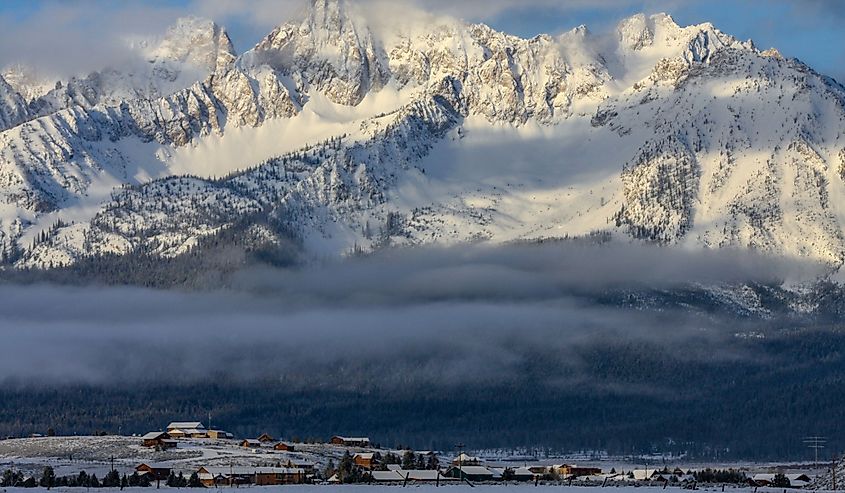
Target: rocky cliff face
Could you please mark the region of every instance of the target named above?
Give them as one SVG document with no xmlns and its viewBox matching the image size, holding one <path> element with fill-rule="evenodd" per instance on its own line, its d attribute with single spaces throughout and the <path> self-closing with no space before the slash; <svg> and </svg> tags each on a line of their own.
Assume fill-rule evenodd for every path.
<svg viewBox="0 0 845 493">
<path fill-rule="evenodd" d="M 0 134 L 1 241 L 5 260 L 28 266 L 67 264 L 85 255 L 141 249 L 171 256 L 185 252 L 202 236 L 213 235 L 245 217 L 269 217 L 302 235 L 307 246 L 336 253 L 391 243 L 524 240 L 605 231 L 615 236 L 664 244 L 751 248 L 815 259 L 837 267 L 843 260 L 845 137 L 845 88 L 795 61 L 738 41 L 707 24 L 682 28 L 666 15 L 626 18 L 612 34 L 592 34 L 583 26 L 557 37 L 517 38 L 484 26 L 446 20 L 388 37 L 376 34 L 346 1 L 318 0 L 302 22 L 283 24 L 237 59 L 223 30 L 212 24 L 180 23 L 154 51 L 152 77 L 172 79 L 169 64 L 200 66 L 208 73 L 191 84 L 167 94 L 112 98 L 100 91 L 63 102 L 38 119 L 14 88 L 1 100 L 0 115 L 12 127 Z M 266 154 L 263 164 L 231 162 L 227 179 L 172 176 L 170 156 L 218 142 L 235 142 L 264 131 L 287 121 L 336 129 L 321 143 L 301 141 L 301 150 L 283 155 Z"/>
</svg>

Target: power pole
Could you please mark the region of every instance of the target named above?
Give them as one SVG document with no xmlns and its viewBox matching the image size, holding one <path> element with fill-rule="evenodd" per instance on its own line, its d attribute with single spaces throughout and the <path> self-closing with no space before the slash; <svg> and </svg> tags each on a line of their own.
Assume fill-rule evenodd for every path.
<svg viewBox="0 0 845 493">
<path fill-rule="evenodd" d="M 814 462 L 815 476 L 816 482 L 818 479 L 818 472 L 819 462 L 818 458 L 820 450 L 824 449 L 828 438 L 821 436 L 810 436 L 804 438 L 803 442 L 808 445 L 807 447 L 814 450 Z"/>
</svg>

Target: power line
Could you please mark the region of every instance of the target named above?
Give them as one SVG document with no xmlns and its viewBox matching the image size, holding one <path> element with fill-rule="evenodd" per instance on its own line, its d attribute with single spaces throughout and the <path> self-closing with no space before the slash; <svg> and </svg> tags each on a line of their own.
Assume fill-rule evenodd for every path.
<svg viewBox="0 0 845 493">
<path fill-rule="evenodd" d="M 820 450 L 824 449 L 827 442 L 827 437 L 821 436 L 811 436 L 803 438 L 803 443 L 807 444 L 807 447 L 814 450 L 815 457 L 814 466 L 816 472 L 816 476 L 818 476 L 819 452 Z"/>
</svg>

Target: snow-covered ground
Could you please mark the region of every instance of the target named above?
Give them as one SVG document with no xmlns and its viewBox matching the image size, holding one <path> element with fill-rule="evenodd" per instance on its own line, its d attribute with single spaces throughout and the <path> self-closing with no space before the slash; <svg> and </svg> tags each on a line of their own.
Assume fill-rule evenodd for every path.
<svg viewBox="0 0 845 493">
<path fill-rule="evenodd" d="M 577 491 L 583 491 L 585 487 L 552 485 L 542 485 L 536 486 L 532 483 L 485 485 L 475 485 L 475 487 L 452 485 L 436 487 L 435 485 L 410 485 L 406 488 L 418 493 L 461 491 L 470 491 L 477 493 L 512 491 L 530 491 L 536 493 L 567 493 Z M 257 489 L 264 493 L 272 493 L 276 491 L 291 493 L 309 493 L 319 491 L 329 488 L 334 491 L 340 490 L 352 493 L 364 493 L 370 491 L 380 491 L 386 488 L 395 489 L 403 486 L 391 485 L 335 485 L 331 486 L 315 485 L 287 485 L 283 486 L 241 486 L 247 488 Z M 665 490 L 661 487 L 637 486 L 618 486 L 607 488 L 615 493 L 657 493 Z M 729 487 L 725 490 L 734 493 L 782 493 L 783 489 L 771 488 L 739 488 Z M 18 488 L 3 488 L 3 493 L 30 493 L 32 489 Z M 111 493 L 121 491 L 117 488 L 100 488 L 95 490 L 102 493 Z M 722 491 L 721 486 L 714 487 L 699 487 L 698 491 Z M 56 492 L 71 491 L 80 491 L 80 488 L 60 488 L 51 490 Z M 682 487 L 670 486 L 667 490 L 682 491 Z M 218 488 L 218 491 L 225 491 L 230 488 Z M 139 488 L 128 488 L 133 491 Z"/>
</svg>

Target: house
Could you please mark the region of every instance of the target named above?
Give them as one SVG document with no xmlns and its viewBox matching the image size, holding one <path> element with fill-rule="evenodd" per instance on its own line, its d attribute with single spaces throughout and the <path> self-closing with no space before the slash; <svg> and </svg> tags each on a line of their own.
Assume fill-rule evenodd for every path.
<svg viewBox="0 0 845 493">
<path fill-rule="evenodd" d="M 191 429 L 186 429 L 182 430 L 185 434 L 185 438 L 208 438 L 208 434 L 207 430 L 200 428 L 193 428 Z"/>
<path fill-rule="evenodd" d="M 173 430 L 179 429 L 180 430 L 202 430 L 203 433 L 207 432 L 204 426 L 201 422 L 171 422 L 167 427 L 167 432 L 169 433 Z"/>
<path fill-rule="evenodd" d="M 188 437 L 187 433 L 183 430 L 178 428 L 174 428 L 172 429 L 168 429 L 168 435 L 172 438 L 177 439 L 186 438 Z"/>
<path fill-rule="evenodd" d="M 635 469 L 628 473 L 629 478 L 638 481 L 652 481 L 654 477 L 659 475 L 661 473 L 656 469 Z"/>
<path fill-rule="evenodd" d="M 530 481 L 534 480 L 537 475 L 529 468 L 524 466 L 525 467 L 520 467 L 513 470 L 513 478 L 517 481 Z M 542 476 L 542 474 L 538 475 Z"/>
<path fill-rule="evenodd" d="M 306 475 L 304 470 L 295 468 L 271 467 L 234 466 L 226 467 L 208 467 L 204 466 L 197 471 L 198 477 L 204 486 L 211 487 L 222 485 L 236 485 L 253 484 L 261 486 L 293 484 L 305 483 Z"/>
<path fill-rule="evenodd" d="M 476 466 L 481 465 L 481 459 L 477 457 L 471 456 L 464 453 L 462 453 L 453 459 L 452 464 L 455 465 L 465 465 Z"/>
<path fill-rule="evenodd" d="M 259 448 L 262 446 L 262 442 L 256 439 L 245 439 L 241 441 L 241 446 L 245 448 Z"/>
<path fill-rule="evenodd" d="M 552 466 L 559 476 L 566 478 L 600 475 L 603 471 L 599 468 L 591 467 L 582 467 L 565 464 Z"/>
<path fill-rule="evenodd" d="M 270 435 L 266 433 L 262 433 L 257 439 L 258 441 L 263 443 L 267 443 L 275 441 L 275 438 L 274 438 Z"/>
<path fill-rule="evenodd" d="M 681 471 L 680 474 L 678 471 L 674 471 L 670 473 L 658 472 L 652 475 L 650 479 L 652 481 L 666 482 L 677 483 L 690 483 L 696 481 L 693 475 L 686 474 Z"/>
<path fill-rule="evenodd" d="M 150 432 L 141 437 L 142 439 L 142 445 L 145 447 L 151 447 L 165 449 L 172 448 L 176 448 L 177 444 L 176 440 L 172 440 L 169 434 L 165 432 Z"/>
<path fill-rule="evenodd" d="M 315 467 L 314 463 L 301 458 L 292 458 L 288 460 L 287 467 L 292 468 L 297 468 L 305 470 L 308 474 L 314 472 Z"/>
<path fill-rule="evenodd" d="M 293 452 L 295 449 L 294 445 L 284 442 L 280 442 L 276 444 L 275 444 L 273 448 L 277 451 Z"/>
<path fill-rule="evenodd" d="M 494 473 L 486 467 L 474 465 L 467 465 L 463 466 L 450 466 L 444 474 L 449 477 L 475 482 L 484 481 L 489 481 L 494 479 Z"/>
<path fill-rule="evenodd" d="M 353 456 L 353 460 L 355 464 L 365 469 L 370 470 L 372 469 L 376 462 L 374 455 L 374 453 L 358 453 Z"/>
<path fill-rule="evenodd" d="M 794 474 L 785 474 L 785 475 L 790 487 L 799 488 L 808 485 L 812 480 L 808 475 L 800 473 Z M 774 482 L 776 474 L 772 473 L 762 473 L 753 475 L 752 480 L 756 486 L 771 486 Z"/>
<path fill-rule="evenodd" d="M 230 439 L 235 437 L 231 433 L 220 430 L 207 430 L 207 437 L 213 439 Z"/>
<path fill-rule="evenodd" d="M 274 485 L 301 484 L 305 482 L 306 478 L 306 474 L 304 470 L 297 468 L 290 468 L 274 467 L 266 468 L 256 468 L 255 484 L 261 486 Z"/>
<path fill-rule="evenodd" d="M 255 480 L 255 468 L 251 467 L 236 466 L 224 467 L 209 467 L 203 466 L 196 472 L 202 484 L 207 487 L 212 487 L 222 485 L 232 486 L 234 485 L 253 484 Z"/>
<path fill-rule="evenodd" d="M 163 480 L 167 480 L 168 476 L 170 475 L 171 469 L 168 465 L 156 463 L 142 463 L 135 468 L 136 472 L 140 475 L 148 474 L 153 481 Z"/>
<path fill-rule="evenodd" d="M 370 447 L 370 442 L 369 438 L 363 437 L 354 437 L 332 436 L 331 443 L 335 445 L 340 445 L 350 447 Z"/>
</svg>

